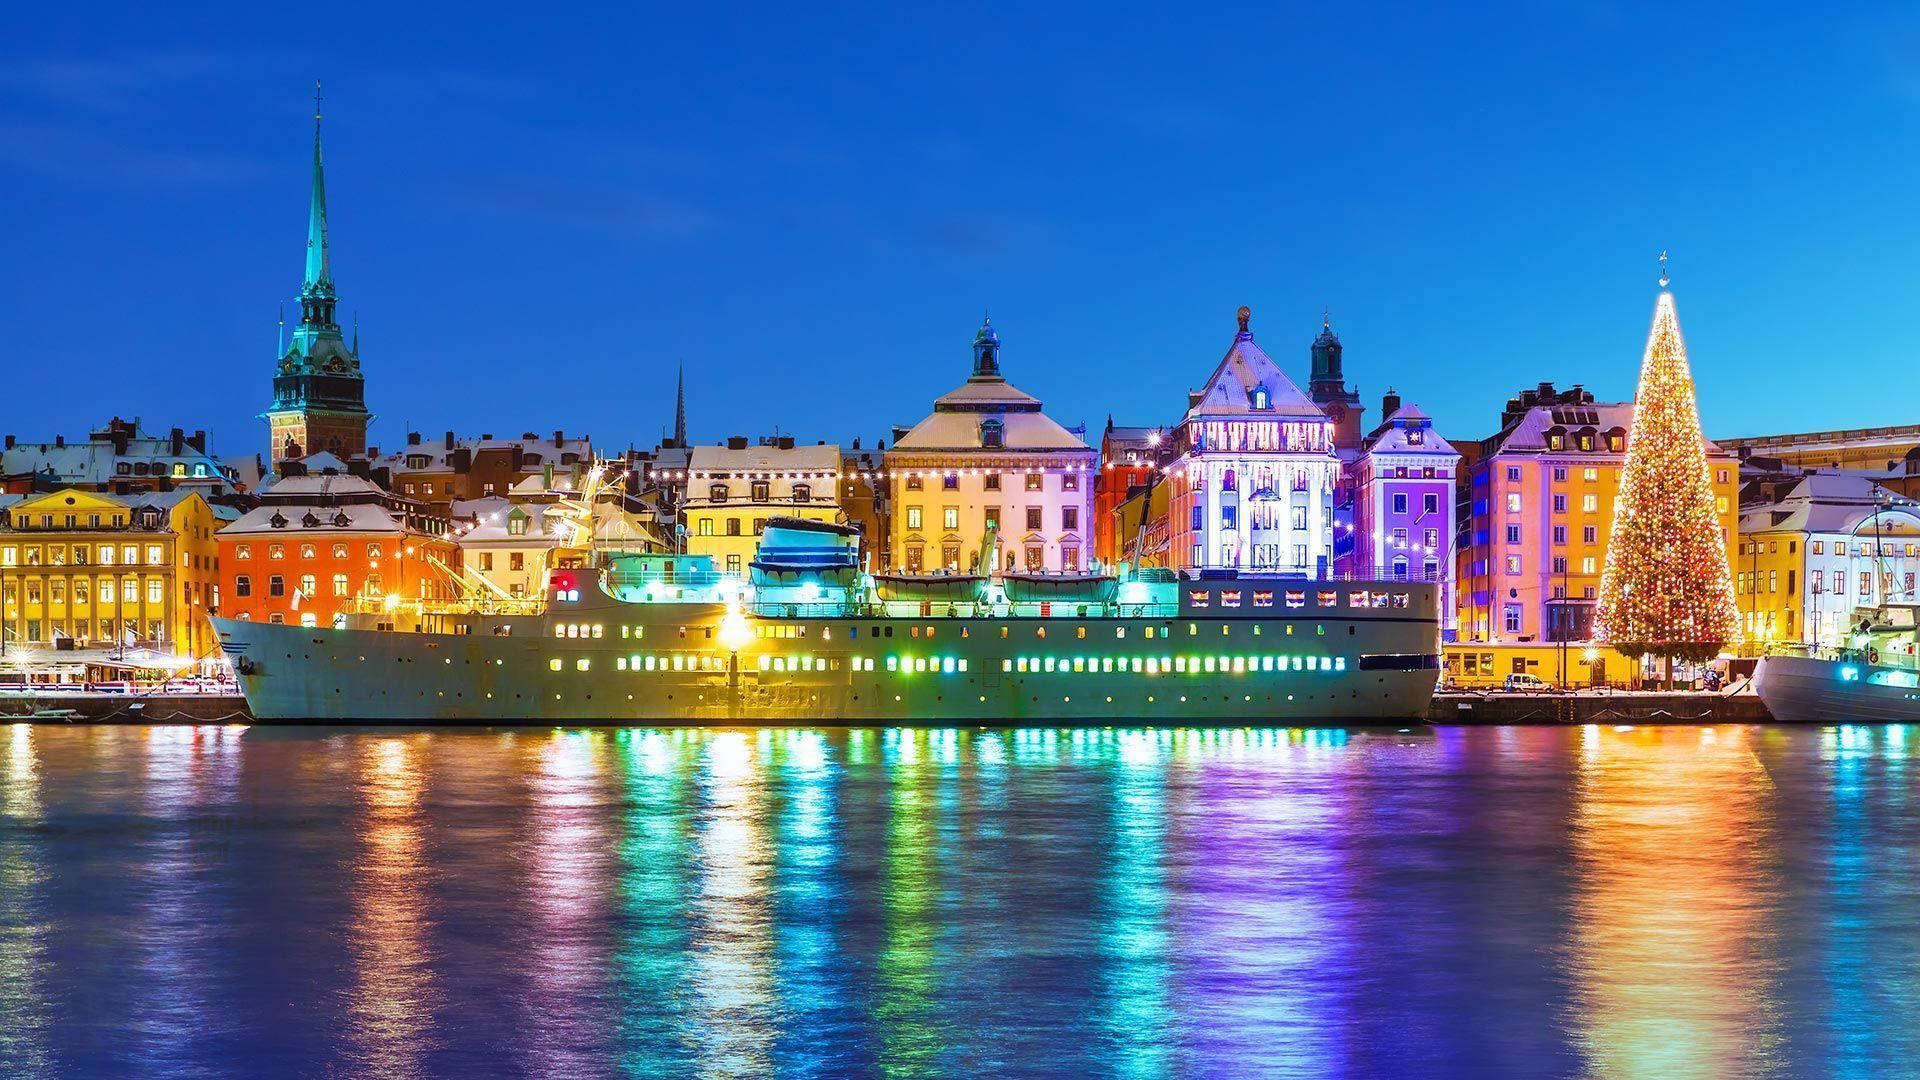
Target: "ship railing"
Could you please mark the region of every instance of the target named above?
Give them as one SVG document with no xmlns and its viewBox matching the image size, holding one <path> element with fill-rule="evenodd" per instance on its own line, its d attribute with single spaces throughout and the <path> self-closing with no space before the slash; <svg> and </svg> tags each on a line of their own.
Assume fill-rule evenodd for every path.
<svg viewBox="0 0 1920 1080">
<path fill-rule="evenodd" d="M 1233 571 L 1243 578 L 1280 581 L 1382 584 L 1407 583 L 1439 583 L 1448 577 L 1444 568 L 1428 573 L 1421 569 L 1409 567 L 1404 570 L 1391 566 L 1367 566 L 1346 568 L 1319 573 L 1309 570 L 1251 566 L 1210 566 L 1202 568 L 1188 568 L 1177 572 L 1190 580 L 1198 580 L 1205 571 Z"/>
<path fill-rule="evenodd" d="M 1845 663 L 1854 663 L 1883 667 L 1920 671 L 1920 657 L 1899 647 L 1877 648 L 1840 647 L 1788 642 L 1770 645 L 1766 651 L 1770 654 L 1807 657 L 1818 660 Z"/>
<path fill-rule="evenodd" d="M 982 603 L 958 601 L 874 601 L 850 603 L 762 603 L 753 605 L 753 613 L 760 618 L 787 619 L 860 618 L 952 618 L 975 619 L 1008 618 L 1146 618 L 1169 619 L 1178 616 L 1178 603 L 1085 603 L 1070 601 L 1005 603 Z"/>
</svg>

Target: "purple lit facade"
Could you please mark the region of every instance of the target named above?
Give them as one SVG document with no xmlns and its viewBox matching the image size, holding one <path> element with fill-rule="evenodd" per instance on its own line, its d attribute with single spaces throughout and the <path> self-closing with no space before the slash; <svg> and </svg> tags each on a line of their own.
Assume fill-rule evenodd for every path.
<svg viewBox="0 0 1920 1080">
<path fill-rule="evenodd" d="M 1399 579 L 1436 580 L 1442 583 L 1443 628 L 1451 637 L 1454 576 L 1452 551 L 1454 482 L 1460 455 L 1433 429 L 1431 418 L 1415 405 L 1403 405 L 1391 391 L 1382 402 L 1385 421 L 1365 438 L 1360 453 L 1349 466 L 1353 501 L 1352 567 L 1355 571 Z"/>
</svg>

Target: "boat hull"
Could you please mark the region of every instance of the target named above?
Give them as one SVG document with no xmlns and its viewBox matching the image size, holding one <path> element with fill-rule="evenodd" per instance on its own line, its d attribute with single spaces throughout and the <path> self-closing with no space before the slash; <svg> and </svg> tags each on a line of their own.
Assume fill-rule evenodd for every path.
<svg viewBox="0 0 1920 1080">
<path fill-rule="evenodd" d="M 743 654 L 686 648 L 685 627 L 647 627 L 643 644 L 478 634 L 417 634 L 214 620 L 254 717 L 261 722 L 567 724 L 704 724 L 733 722 L 826 724 L 1004 722 L 1253 723 L 1423 721 L 1439 674 L 1433 621 L 1410 618 L 1371 624 L 1363 641 L 1334 623 L 1320 636 L 1304 621 L 1297 635 L 1280 622 L 1268 624 L 1264 638 L 1222 634 L 1218 624 L 1197 622 L 1168 639 L 1165 620 L 1111 620 L 1093 625 L 1108 639 L 1104 656 L 1065 619 L 1045 622 L 1056 637 L 1038 640 L 1036 620 L 942 620 L 926 640 L 905 619 L 881 629 L 868 619 L 813 624 L 812 642 L 757 638 Z M 1147 650 L 1158 667 L 1162 648 L 1183 668 L 1136 674 L 1131 663 Z M 797 662 L 803 652 L 817 670 L 768 670 L 770 653 L 783 665 Z M 1032 643 L 1018 661 L 1003 655 L 1022 635 Z M 682 659 L 699 670 L 669 670 Z M 1162 636 L 1142 641 L 1149 624 Z M 1141 643 L 1130 655 L 1114 648 Z M 1260 669 L 1272 657 L 1280 670 Z"/>
<path fill-rule="evenodd" d="M 1884 723 L 1920 723 L 1920 689 L 1872 682 L 1873 675 L 1900 670 L 1865 664 L 1800 656 L 1774 655 L 1761 658 L 1754 674 L 1755 689 L 1776 721 L 1787 723 L 1835 724 Z M 1848 668 L 1853 677 L 1845 677 Z"/>
</svg>

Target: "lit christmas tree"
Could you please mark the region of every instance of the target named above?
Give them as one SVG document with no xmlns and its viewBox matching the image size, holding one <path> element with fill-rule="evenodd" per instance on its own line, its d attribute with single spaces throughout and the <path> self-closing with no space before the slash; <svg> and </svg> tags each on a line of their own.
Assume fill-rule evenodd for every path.
<svg viewBox="0 0 1920 1080">
<path fill-rule="evenodd" d="M 1698 417 L 1694 384 L 1671 293 L 1663 290 L 1659 297 L 1641 370 L 1627 452 L 1601 584 L 1596 619 L 1596 637 L 1632 659 L 1649 655 L 1699 662 L 1710 658 L 1738 637 L 1737 612 L 1721 519 L 1718 515 Z"/>
</svg>

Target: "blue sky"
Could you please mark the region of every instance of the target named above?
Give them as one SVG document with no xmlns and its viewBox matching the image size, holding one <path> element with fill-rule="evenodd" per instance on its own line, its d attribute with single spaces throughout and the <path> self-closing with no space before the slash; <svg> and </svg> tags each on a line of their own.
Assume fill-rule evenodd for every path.
<svg viewBox="0 0 1920 1080">
<path fill-rule="evenodd" d="M 1655 254 L 1668 248 L 1710 436 L 1920 421 L 1920 182 L 1920 12 L 1897 5 L 1629 5 L 1541 2 L 1507 5 L 887 6 L 862 10 L 646 5 L 554 14 L 467 6 L 448 16 L 349 6 L 18 5 L 0 20 L 0 321 L 8 352 L 0 429 L 37 438 L 136 413 L 151 427 L 210 428 L 220 454 L 260 451 L 278 304 L 296 294 L 302 264 L 312 79 L 325 79 L 333 252 L 343 314 L 359 316 L 379 443 L 407 431 L 587 431 L 606 447 L 653 443 L 671 416 L 675 366 L 685 362 L 693 436 L 781 432 L 869 445 L 962 378 L 983 306 L 1003 332 L 1005 371 L 1065 422 L 1170 422 L 1231 340 L 1234 309 L 1250 304 L 1259 341 L 1301 382 L 1322 306 L 1330 308 L 1371 422 L 1387 385 L 1424 406 L 1450 436 L 1487 436 L 1507 395 L 1537 381 L 1584 382 L 1604 398 L 1630 397 L 1655 297 Z"/>
</svg>

